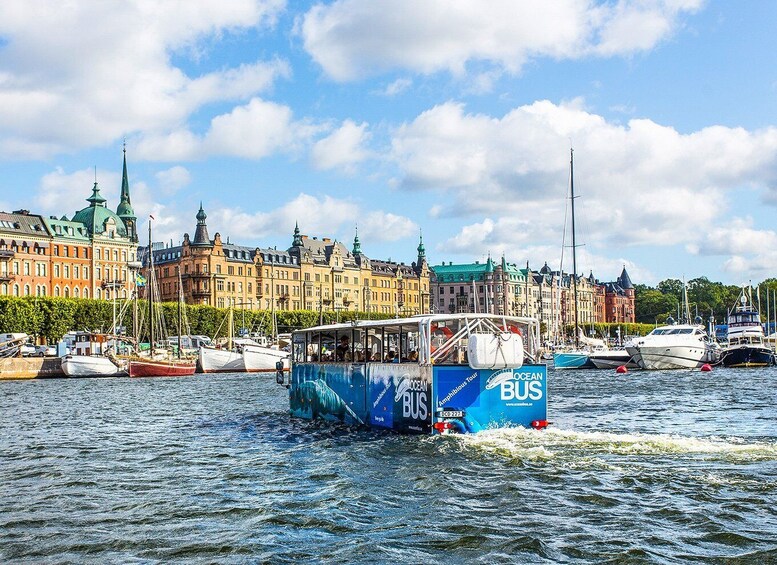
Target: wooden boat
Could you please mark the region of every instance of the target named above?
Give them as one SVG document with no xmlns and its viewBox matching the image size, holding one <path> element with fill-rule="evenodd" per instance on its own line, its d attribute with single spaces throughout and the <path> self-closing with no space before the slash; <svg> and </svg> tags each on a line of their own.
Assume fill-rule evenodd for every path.
<svg viewBox="0 0 777 565">
<path fill-rule="evenodd" d="M 130 377 L 166 377 L 189 376 L 194 375 L 196 368 L 196 363 L 192 361 L 184 359 L 162 360 L 157 361 L 151 360 L 134 359 L 129 361 L 128 373 Z"/>
</svg>

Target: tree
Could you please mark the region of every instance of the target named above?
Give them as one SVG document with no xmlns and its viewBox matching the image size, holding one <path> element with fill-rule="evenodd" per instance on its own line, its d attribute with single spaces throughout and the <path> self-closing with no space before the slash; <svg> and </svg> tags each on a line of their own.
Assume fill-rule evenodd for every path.
<svg viewBox="0 0 777 565">
<path fill-rule="evenodd" d="M 637 322 L 653 324 L 658 319 L 662 324 L 668 316 L 675 314 L 678 304 L 678 298 L 671 294 L 664 294 L 658 290 L 650 289 L 641 292 L 635 293 L 635 316 Z"/>
</svg>

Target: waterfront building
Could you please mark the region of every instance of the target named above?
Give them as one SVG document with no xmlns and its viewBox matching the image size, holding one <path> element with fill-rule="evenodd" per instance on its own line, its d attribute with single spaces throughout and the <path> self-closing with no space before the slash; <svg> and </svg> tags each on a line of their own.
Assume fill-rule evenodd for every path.
<svg viewBox="0 0 777 565">
<path fill-rule="evenodd" d="M 546 264 L 536 272 L 528 266 L 521 268 L 502 259 L 501 264 L 495 264 L 489 255 L 488 261 L 462 264 L 446 263 L 432 267 L 432 299 L 435 312 L 451 313 L 482 312 L 533 317 L 540 320 L 543 340 L 556 340 L 563 334 L 565 327 L 575 325 L 574 297 L 574 281 L 572 274 L 553 270 Z M 589 276 L 577 275 L 577 316 L 579 325 L 585 328 L 601 322 L 629 323 L 634 321 L 634 289 L 625 267 L 621 275 L 614 283 L 600 283 L 590 271 Z"/>
<path fill-rule="evenodd" d="M 611 323 L 635 323 L 635 292 L 634 287 L 624 265 L 621 275 L 614 282 L 603 283 L 606 291 L 605 300 L 605 321 Z"/>
<path fill-rule="evenodd" d="M 44 220 L 52 236 L 51 249 L 51 272 L 50 281 L 51 295 L 57 297 L 90 298 L 94 297 L 92 290 L 92 242 L 88 231 L 84 223 L 71 221 L 64 216 L 60 219 L 53 216 Z"/>
<path fill-rule="evenodd" d="M 210 240 L 206 221 L 207 215 L 201 205 L 197 215 L 197 224 L 193 240 L 185 233 L 182 244 L 177 246 L 154 243 L 153 248 L 155 272 L 163 301 L 175 301 L 178 296 L 178 277 L 180 272 L 182 294 L 186 303 L 223 307 L 232 306 L 249 309 L 335 311 L 365 311 L 401 315 L 410 315 L 429 312 L 429 270 L 422 241 L 418 249 L 418 261 L 409 266 L 399 263 L 371 260 L 362 251 L 357 232 L 352 250 L 334 239 L 304 236 L 296 224 L 291 245 L 286 251 L 273 248 L 254 248 L 223 242 L 219 233 Z M 148 267 L 147 259 L 144 263 L 144 273 Z M 140 248 L 143 254 L 147 253 L 147 248 Z"/>
<path fill-rule="evenodd" d="M 508 264 L 503 256 L 500 264 L 495 264 L 490 256 L 485 263 L 452 264 L 452 262 L 433 267 L 433 299 L 436 313 L 459 313 L 476 312 L 509 315 L 525 315 L 527 304 L 531 302 L 525 297 L 526 281 L 526 271 L 520 269 L 514 264 Z"/>
<path fill-rule="evenodd" d="M 275 248 L 258 248 L 256 252 L 257 276 L 256 286 L 258 307 L 270 310 L 288 310 L 313 309 L 311 292 L 307 298 L 304 293 L 313 289 L 304 286 L 301 266 L 298 257 L 288 251 Z"/>
<path fill-rule="evenodd" d="M 186 303 L 208 305 L 223 308 L 230 306 L 256 310 L 261 307 L 257 296 L 258 256 L 257 249 L 224 242 L 218 232 L 211 241 L 206 222 L 207 216 L 201 204 L 196 217 L 197 222 L 193 239 L 185 232 L 181 245 L 176 246 L 157 243 L 153 244 L 155 275 L 162 301 L 177 301 L 179 294 L 179 279 L 181 286 L 181 293 Z M 141 248 L 143 259 L 143 273 L 148 279 L 148 248 Z"/>
<path fill-rule="evenodd" d="M 303 309 L 323 311 L 363 311 L 401 316 L 428 313 L 430 291 L 429 270 L 422 238 L 417 249 L 417 261 L 409 264 L 369 259 L 362 251 L 357 229 L 351 251 L 343 243 L 324 238 L 311 237 L 302 234 L 296 224 L 292 244 L 288 250 L 289 254 L 298 261 L 301 271 L 301 293 Z"/>
<path fill-rule="evenodd" d="M 0 212 L 0 295 L 21 296 L 45 296 L 49 294 L 50 253 L 51 235 L 42 216 L 33 214 L 26 210 L 18 210 L 11 213 Z"/>
<path fill-rule="evenodd" d="M 86 199 L 89 205 L 75 213 L 71 221 L 84 226 L 90 240 L 90 267 L 89 296 L 99 299 L 128 298 L 135 284 L 129 276 L 130 266 L 136 261 L 137 245 L 137 235 L 128 229 L 124 220 L 106 206 L 106 199 L 101 196 L 98 184 L 95 181 L 90 198 Z M 60 261 L 63 272 L 67 261 Z M 64 297 L 64 288 L 61 293 Z"/>
</svg>

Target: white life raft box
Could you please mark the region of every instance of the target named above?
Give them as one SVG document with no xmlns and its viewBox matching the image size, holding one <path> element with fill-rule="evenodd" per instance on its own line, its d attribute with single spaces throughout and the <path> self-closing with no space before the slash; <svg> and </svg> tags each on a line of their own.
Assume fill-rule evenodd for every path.
<svg viewBox="0 0 777 565">
<path fill-rule="evenodd" d="M 523 339 L 519 333 L 505 332 L 503 333 L 473 333 L 469 335 L 467 352 L 469 365 L 475 369 L 493 369 L 510 367 L 517 368 L 522 367 L 524 356 Z"/>
</svg>

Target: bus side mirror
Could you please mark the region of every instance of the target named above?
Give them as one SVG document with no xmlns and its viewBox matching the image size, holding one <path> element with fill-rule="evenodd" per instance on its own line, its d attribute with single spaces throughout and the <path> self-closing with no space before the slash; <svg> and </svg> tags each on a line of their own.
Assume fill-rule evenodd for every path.
<svg viewBox="0 0 777 565">
<path fill-rule="evenodd" d="M 282 385 L 284 384 L 285 380 L 284 372 L 283 367 L 283 361 L 276 361 L 276 380 L 277 384 Z"/>
</svg>

